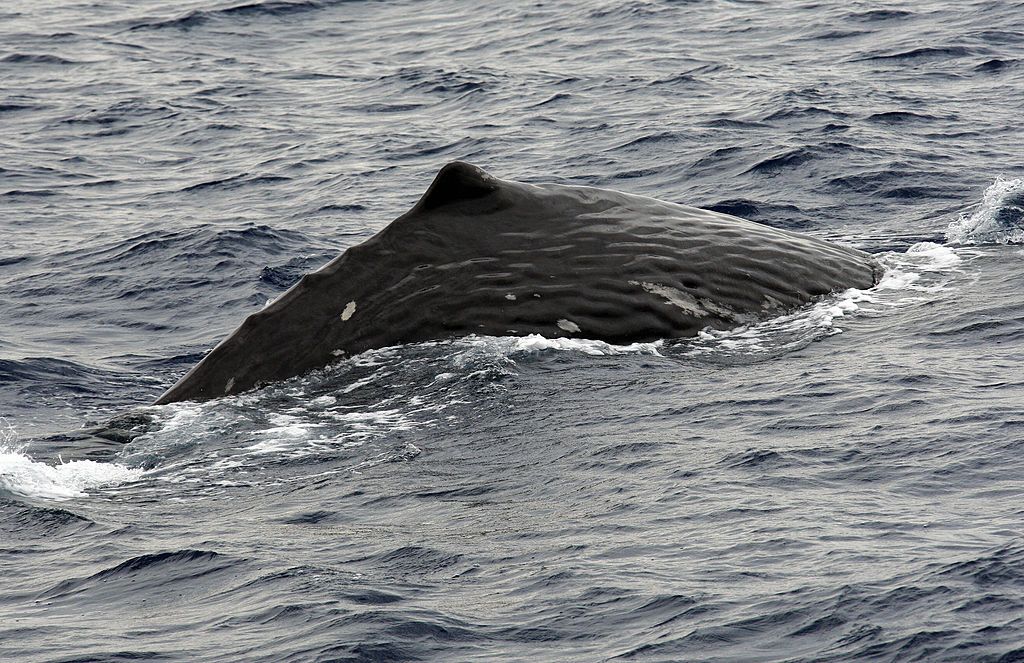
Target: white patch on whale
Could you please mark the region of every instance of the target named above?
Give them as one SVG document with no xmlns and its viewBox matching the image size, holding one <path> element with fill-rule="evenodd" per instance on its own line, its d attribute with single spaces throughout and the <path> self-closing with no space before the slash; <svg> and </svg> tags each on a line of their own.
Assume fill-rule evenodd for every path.
<svg viewBox="0 0 1024 663">
<path fill-rule="evenodd" d="M 235 378 L 231 377 L 227 382 L 224 389 L 224 394 L 229 394 L 235 383 Z"/>
<path fill-rule="evenodd" d="M 699 298 L 689 293 L 667 285 L 647 282 L 629 281 L 630 285 L 638 285 L 648 292 L 664 298 L 667 303 L 678 308 L 683 311 L 698 318 L 702 318 L 712 314 L 716 315 L 722 318 L 740 323 L 745 323 L 754 320 L 752 316 L 740 314 L 727 307 L 717 303 L 707 298 Z"/>
<path fill-rule="evenodd" d="M 509 300 L 510 301 L 516 301 L 517 298 L 515 294 L 509 293 L 505 295 L 505 299 Z"/>
<path fill-rule="evenodd" d="M 573 333 L 579 333 L 581 330 L 579 326 L 574 322 L 564 318 L 557 321 L 557 326 L 561 329 L 568 332 Z"/>
<path fill-rule="evenodd" d="M 350 301 L 345 307 L 340 316 L 342 321 L 348 321 L 356 311 L 356 307 L 357 305 L 355 301 Z"/>
<path fill-rule="evenodd" d="M 704 317 L 708 314 L 707 310 L 701 306 L 696 297 L 688 293 L 666 285 L 646 282 L 642 282 L 631 280 L 628 284 L 640 286 L 646 291 L 650 293 L 664 298 L 667 303 L 676 307 L 687 313 L 699 318 Z"/>
</svg>

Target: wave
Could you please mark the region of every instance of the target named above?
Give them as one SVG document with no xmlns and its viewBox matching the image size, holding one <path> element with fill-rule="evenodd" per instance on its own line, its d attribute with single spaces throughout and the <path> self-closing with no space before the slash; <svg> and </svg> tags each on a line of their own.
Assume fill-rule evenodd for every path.
<svg viewBox="0 0 1024 663">
<path fill-rule="evenodd" d="M 790 121 L 804 119 L 830 118 L 843 119 L 849 117 L 849 113 L 829 109 L 811 105 L 807 106 L 788 106 L 772 112 L 762 118 L 762 122 L 776 122 L 782 120 Z M 797 95 L 796 99 L 800 99 Z"/>
<path fill-rule="evenodd" d="M 126 594 L 144 595 L 147 590 L 156 593 L 171 592 L 176 584 L 189 582 L 203 576 L 230 568 L 236 564 L 235 560 L 212 551 L 188 549 L 174 551 L 146 554 L 130 558 L 121 563 L 83 578 L 73 578 L 62 581 L 38 594 L 37 600 L 67 599 L 82 593 L 98 594 L 92 600 L 99 600 L 102 596 L 113 597 Z"/>
<path fill-rule="evenodd" d="M 78 460 L 53 466 L 33 460 L 25 452 L 26 445 L 20 442 L 16 430 L 0 416 L 0 496 L 6 494 L 11 496 L 49 500 L 64 500 L 84 496 L 87 490 L 111 486 L 138 479 L 142 471 L 128 468 L 122 465 L 102 463 L 89 460 Z"/>
<path fill-rule="evenodd" d="M 950 46 L 946 47 L 921 47 L 899 52 L 857 58 L 858 61 L 915 60 L 960 58 L 978 54 L 980 50 L 961 46 Z"/>
<path fill-rule="evenodd" d="M 134 382 L 135 377 L 118 370 L 93 365 L 89 365 L 54 357 L 28 357 L 20 359 L 0 359 L 0 385 L 9 394 L 16 395 L 23 405 L 40 401 L 48 401 L 59 393 L 65 398 L 83 399 L 83 402 L 107 394 L 112 383 L 122 383 L 127 379 Z M 18 352 L 20 348 L 17 344 L 11 348 L 5 348 L 5 343 L 0 340 L 0 347 L 9 353 Z"/>
<path fill-rule="evenodd" d="M 698 358 L 716 363 L 750 363 L 798 350 L 818 340 L 843 332 L 840 322 L 860 314 L 876 314 L 888 308 L 899 306 L 922 296 L 932 296 L 946 288 L 949 281 L 949 272 L 962 261 L 951 248 L 928 242 L 921 242 L 911 246 L 904 252 L 891 252 L 878 256 L 886 270 L 880 282 L 869 290 L 851 289 L 825 297 L 794 312 L 753 324 L 727 330 L 704 330 L 693 340 L 679 343 L 677 347 L 684 356 Z"/>
<path fill-rule="evenodd" d="M 664 345 L 664 341 L 643 342 L 621 345 L 617 345 L 597 340 L 569 338 L 549 338 L 536 334 L 519 337 L 502 337 L 470 336 L 452 343 L 457 347 L 461 346 L 463 361 L 466 354 L 466 348 L 509 359 L 517 356 L 549 351 L 575 352 L 591 356 L 606 356 L 626 354 L 644 354 L 659 355 L 659 349 Z"/>
<path fill-rule="evenodd" d="M 924 122 L 937 120 L 940 119 L 936 116 L 925 113 L 920 113 L 909 111 L 885 111 L 869 115 L 866 120 L 886 124 L 900 124 L 908 122 L 920 121 Z"/>
<path fill-rule="evenodd" d="M 277 255 L 295 255 L 296 249 L 310 244 L 308 238 L 298 231 L 278 229 L 265 225 L 250 224 L 242 227 L 224 228 L 208 225 L 177 230 L 151 231 L 105 243 L 98 247 L 74 248 L 56 256 L 47 269 L 23 275 L 11 280 L 20 299 L 30 299 L 37 303 L 43 298 L 63 295 L 62 305 L 67 305 L 67 293 L 83 293 L 92 301 L 104 297 L 118 299 L 133 298 L 158 290 L 179 290 L 184 287 L 196 287 L 208 284 L 210 272 L 221 272 L 255 253 L 265 254 L 268 260 Z M 129 268 L 137 266 L 141 261 L 151 266 L 143 277 L 133 276 Z M 327 254 L 314 258 L 306 257 L 297 259 L 309 265 L 326 263 Z M 202 265 L 202 269 L 181 270 L 181 265 Z M 286 272 L 290 271 L 295 257 L 281 267 Z M 272 263 L 267 268 L 276 269 Z M 267 282 L 279 280 L 272 277 Z"/>
<path fill-rule="evenodd" d="M 946 231 L 946 239 L 950 244 L 965 245 L 1004 244 L 1024 244 L 1024 178 L 1012 179 L 999 177 L 986 190 L 978 207 L 971 213 L 962 213 L 956 221 L 950 223 Z"/>
<path fill-rule="evenodd" d="M 245 2 L 216 9 L 194 10 L 175 18 L 159 20 L 151 20 L 136 24 L 128 29 L 132 31 L 152 29 L 170 29 L 188 30 L 202 25 L 211 20 L 238 17 L 246 18 L 266 16 L 277 17 L 306 12 L 323 8 L 326 3 L 310 1 L 267 0 L 263 2 Z"/>
<path fill-rule="evenodd" d="M 252 175 L 248 173 L 243 173 L 233 176 L 205 181 L 180 188 L 179 192 L 197 192 L 209 189 L 234 189 L 247 186 L 258 186 L 262 188 L 268 185 L 291 181 L 291 177 L 263 175 Z"/>
<path fill-rule="evenodd" d="M 88 368 L 78 363 L 51 357 L 39 357 L 20 360 L 12 360 L 0 359 L 0 384 L 7 383 L 41 381 L 65 381 L 69 379 L 76 381 L 87 379 L 93 372 Z"/>
<path fill-rule="evenodd" d="M 19 497 L 49 500 L 66 500 L 85 496 L 89 490 L 111 487 L 139 479 L 143 474 L 142 470 L 130 468 L 116 463 L 103 463 L 90 460 L 78 460 L 52 465 L 33 460 L 23 452 L 0 444 L 0 492 Z"/>
<path fill-rule="evenodd" d="M 0 498 L 0 532 L 4 533 L 5 544 L 15 539 L 30 540 L 36 537 L 53 537 L 72 536 L 91 528 L 96 524 L 91 519 L 66 509 L 47 506 L 38 506 Z"/>
<path fill-rule="evenodd" d="M 886 21 L 897 19 L 903 19 L 915 16 L 914 12 L 906 10 L 883 9 L 877 10 L 868 10 L 864 11 L 850 12 L 847 16 L 852 20 L 867 22 Z"/>
<path fill-rule="evenodd" d="M 8 64 L 35 64 L 58 65 L 72 65 L 80 63 L 56 56 L 47 54 L 14 53 L 1 58 L 0 62 Z"/>
<path fill-rule="evenodd" d="M 893 162 L 881 168 L 859 170 L 827 180 L 825 184 L 840 191 L 848 191 L 869 196 L 886 199 L 933 199 L 953 198 L 954 194 L 941 182 L 928 185 L 922 182 L 922 172 L 904 162 Z M 913 186 L 907 183 L 914 182 Z"/>
<path fill-rule="evenodd" d="M 60 120 L 61 125 L 94 125 L 105 127 L 124 122 L 133 122 L 140 123 L 132 128 L 146 126 L 141 122 L 159 122 L 168 121 L 180 117 L 182 111 L 167 103 L 149 101 L 139 98 L 133 98 L 116 101 L 105 108 L 93 108 Z"/>
<path fill-rule="evenodd" d="M 2 102 L 4 103 L 0 103 L 0 113 L 4 113 L 22 111 L 37 111 L 42 109 L 43 106 L 20 103 Z M 0 170 L 1 173 L 6 171 Z"/>
<path fill-rule="evenodd" d="M 186 480 L 190 491 L 199 495 L 216 494 L 232 486 L 251 485 L 270 466 L 289 467 L 290 480 L 306 481 L 326 475 L 364 472 L 373 467 L 414 459 L 423 452 L 417 443 L 429 431 L 463 424 L 487 414 L 492 406 L 500 406 L 511 380 L 526 364 L 551 361 L 563 352 L 595 357 L 632 354 L 658 356 L 665 342 L 618 345 L 583 339 L 532 337 L 470 337 L 377 349 L 341 360 L 337 364 L 243 394 L 203 403 L 180 403 L 140 408 L 135 413 L 149 421 L 144 430 L 132 432 L 117 458 L 118 466 L 145 473 L 150 482 L 142 490 L 162 490 L 172 483 L 178 491 Z"/>
<path fill-rule="evenodd" d="M 598 340 L 551 338 L 533 335 L 522 337 L 473 336 L 371 350 L 310 373 L 236 396 L 203 403 L 179 403 L 140 409 L 154 420 L 149 430 L 126 445 L 119 459 L 129 466 L 154 470 L 156 481 L 177 481 L 186 475 L 199 475 L 196 490 L 214 490 L 248 476 L 253 469 L 272 464 L 306 467 L 322 473 L 325 461 L 337 466 L 332 472 L 362 471 L 378 465 L 409 460 L 420 455 L 421 449 L 402 435 L 450 425 L 485 413 L 491 396 L 500 395 L 524 362 L 542 360 L 556 353 L 573 353 L 593 357 L 631 354 L 658 356 L 665 342 L 614 345 Z M 222 449 L 226 431 L 244 441 Z"/>
<path fill-rule="evenodd" d="M 975 66 L 973 70 L 983 73 L 993 74 L 1001 72 L 1005 70 L 1019 66 L 1020 60 L 993 58 Z"/>
<path fill-rule="evenodd" d="M 747 169 L 744 174 L 755 174 L 771 176 L 778 175 L 784 170 L 796 168 L 817 157 L 814 150 L 806 148 L 795 148 L 762 160 Z"/>
</svg>

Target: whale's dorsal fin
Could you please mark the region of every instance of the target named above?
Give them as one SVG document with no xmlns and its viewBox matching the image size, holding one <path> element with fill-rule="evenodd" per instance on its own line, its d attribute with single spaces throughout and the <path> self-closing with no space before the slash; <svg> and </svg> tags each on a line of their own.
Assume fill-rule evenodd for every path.
<svg viewBox="0 0 1024 663">
<path fill-rule="evenodd" d="M 430 210 L 451 203 L 479 198 L 498 190 L 498 180 L 480 168 L 465 162 L 455 161 L 445 165 L 438 173 L 430 186 L 418 203 L 416 207 L 422 210 Z"/>
</svg>

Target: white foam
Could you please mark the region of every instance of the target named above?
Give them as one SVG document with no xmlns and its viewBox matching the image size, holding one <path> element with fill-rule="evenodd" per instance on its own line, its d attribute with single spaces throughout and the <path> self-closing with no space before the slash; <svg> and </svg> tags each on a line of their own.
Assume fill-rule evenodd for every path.
<svg viewBox="0 0 1024 663">
<path fill-rule="evenodd" d="M 19 445 L 17 432 L 4 418 L 0 417 L 0 491 L 24 497 L 53 500 L 64 500 L 82 496 L 86 490 L 118 484 L 138 479 L 142 474 L 142 470 L 132 469 L 116 464 L 101 463 L 89 460 L 68 462 L 53 466 L 33 460 L 24 453 L 24 445 Z"/>
<path fill-rule="evenodd" d="M 856 289 L 849 289 L 791 313 L 753 324 L 725 330 L 706 329 L 699 332 L 686 351 L 687 355 L 703 355 L 726 354 L 759 355 L 767 352 L 778 353 L 802 347 L 816 339 L 843 332 L 836 321 L 859 312 L 862 303 L 874 301 L 869 292 Z"/>
<path fill-rule="evenodd" d="M 112 486 L 139 479 L 144 472 L 140 469 L 129 468 L 123 465 L 85 460 L 73 461 L 52 466 L 33 460 L 19 450 L 0 446 L 0 492 L 7 492 L 18 496 L 48 500 L 65 500 L 84 496 L 87 490 Z"/>
<path fill-rule="evenodd" d="M 346 386 L 341 392 L 347 394 L 362 387 L 372 384 L 377 381 L 378 377 L 375 373 L 365 378 L 353 382 Z"/>
<path fill-rule="evenodd" d="M 881 257 L 881 261 L 886 269 L 884 276 L 871 292 L 895 291 L 909 293 L 936 293 L 946 289 L 950 281 L 949 274 L 953 273 L 962 261 L 961 257 L 950 247 L 928 242 L 922 242 L 910 246 L 905 253 L 889 253 Z M 905 301 L 900 299 L 892 299 L 885 302 L 894 305 Z"/>
<path fill-rule="evenodd" d="M 290 451 L 293 447 L 289 440 L 278 438 L 270 438 L 245 447 L 245 450 L 253 454 L 261 454 L 280 453 Z"/>
<path fill-rule="evenodd" d="M 548 338 L 538 334 L 531 334 L 526 336 L 510 337 L 470 336 L 451 342 L 457 347 L 486 352 L 499 356 L 509 357 L 518 353 L 533 353 L 552 350 L 559 351 L 571 351 L 596 356 L 630 354 L 646 354 L 659 355 L 659 348 L 663 345 L 663 341 L 617 345 L 598 340 L 569 338 Z"/>
<path fill-rule="evenodd" d="M 952 248 L 931 242 L 920 242 L 909 247 L 905 255 L 920 259 L 916 264 L 920 267 L 929 271 L 945 271 L 960 264 L 962 260 Z"/>
<path fill-rule="evenodd" d="M 690 345 L 686 355 L 747 355 L 776 354 L 803 347 L 815 340 L 844 332 L 840 322 L 865 313 L 875 313 L 882 307 L 891 308 L 930 297 L 948 287 L 953 273 L 962 260 L 951 247 L 928 242 L 913 244 L 905 253 L 887 253 L 876 257 L 886 270 L 878 283 L 870 289 L 848 289 L 788 314 L 753 324 L 727 330 L 704 329 Z"/>
<path fill-rule="evenodd" d="M 959 218 L 948 226 L 945 236 L 948 242 L 961 245 L 994 244 L 1024 244 L 1024 227 L 1008 225 L 1004 217 L 1009 213 L 1011 217 L 1024 220 L 1024 208 L 1021 203 L 1024 199 L 1024 179 L 1012 179 L 997 177 L 994 183 L 987 188 L 977 209 L 970 214 L 962 213 Z"/>
<path fill-rule="evenodd" d="M 525 337 L 489 337 L 477 336 L 368 351 L 270 390 L 274 398 L 288 397 L 294 405 L 284 411 L 278 403 L 274 413 L 264 411 L 266 392 L 258 391 L 201 404 L 181 403 L 157 407 L 152 414 L 163 424 L 131 444 L 128 452 L 156 465 L 153 475 L 183 480 L 189 476 L 223 479 L 246 475 L 252 467 L 263 465 L 269 455 L 294 459 L 336 454 L 338 449 L 359 446 L 395 433 L 436 426 L 450 416 L 445 410 L 467 402 L 466 393 L 501 387 L 494 376 L 514 373 L 516 357 L 544 351 L 566 351 L 592 355 L 612 355 L 628 353 L 657 354 L 662 343 L 640 343 L 620 346 L 587 339 L 551 338 L 535 335 Z M 336 380 L 335 371 L 347 372 L 358 367 L 358 378 L 335 387 L 336 393 L 304 400 L 309 391 Z M 226 448 L 216 442 L 226 427 L 247 429 L 237 446 Z M 408 376 L 422 372 L 429 382 L 429 393 L 406 393 Z M 353 403 L 342 394 L 354 393 L 380 397 L 374 402 Z"/>
</svg>

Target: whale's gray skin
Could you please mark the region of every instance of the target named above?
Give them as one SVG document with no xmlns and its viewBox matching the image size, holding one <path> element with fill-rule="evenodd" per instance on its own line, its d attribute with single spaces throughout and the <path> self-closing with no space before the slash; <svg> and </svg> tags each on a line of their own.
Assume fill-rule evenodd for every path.
<svg viewBox="0 0 1024 663">
<path fill-rule="evenodd" d="M 870 254 L 719 213 L 596 188 L 548 184 L 534 185 L 501 180 L 468 163 L 456 162 L 444 166 L 416 205 L 366 242 L 351 248 L 319 270 L 308 275 L 266 308 L 250 317 L 155 403 L 217 398 L 304 373 L 342 357 L 385 346 L 472 334 L 591 338 L 620 343 L 692 336 L 705 327 L 725 329 L 781 313 L 834 290 L 871 287 L 882 272 Z"/>
</svg>

